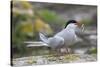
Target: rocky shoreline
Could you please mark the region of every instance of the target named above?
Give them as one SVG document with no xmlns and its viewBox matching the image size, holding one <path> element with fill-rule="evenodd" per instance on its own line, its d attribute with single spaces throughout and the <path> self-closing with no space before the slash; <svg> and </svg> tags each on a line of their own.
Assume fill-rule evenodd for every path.
<svg viewBox="0 0 100 67">
<path fill-rule="evenodd" d="M 95 54 L 90 54 L 92 55 L 86 54 L 68 54 L 70 55 L 59 56 L 59 57 L 51 55 L 48 55 L 36 56 L 25 57 L 13 59 L 13 67 L 23 66 L 27 66 L 38 65 L 43 65 L 52 64 L 56 64 L 69 63 L 76 63 L 89 62 L 96 62 L 97 60 L 97 55 Z"/>
</svg>

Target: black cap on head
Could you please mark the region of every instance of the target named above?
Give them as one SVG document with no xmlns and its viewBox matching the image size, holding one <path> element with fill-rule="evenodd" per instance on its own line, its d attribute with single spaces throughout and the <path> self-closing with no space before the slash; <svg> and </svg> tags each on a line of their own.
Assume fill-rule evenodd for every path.
<svg viewBox="0 0 100 67">
<path fill-rule="evenodd" d="M 65 28 L 66 28 L 68 24 L 73 23 L 77 23 L 77 21 L 75 20 L 70 20 L 66 23 Z"/>
</svg>

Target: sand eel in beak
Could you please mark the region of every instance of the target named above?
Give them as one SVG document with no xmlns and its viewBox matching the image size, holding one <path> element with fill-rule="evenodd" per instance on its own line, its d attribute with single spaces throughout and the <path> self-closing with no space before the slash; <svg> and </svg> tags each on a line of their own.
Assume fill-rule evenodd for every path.
<svg viewBox="0 0 100 67">
<path fill-rule="evenodd" d="M 49 38 L 44 35 L 45 34 L 39 33 L 40 38 L 43 42 L 47 44 L 47 46 L 48 46 L 57 51 L 57 54 L 68 53 L 69 51 L 69 49 L 66 49 L 71 45 L 75 45 L 73 44 L 77 42 L 77 36 L 75 32 L 75 31 L 77 27 L 81 28 L 84 26 L 82 24 L 74 20 L 69 20 L 66 24 L 64 29 L 59 32 L 52 37 L 49 37 Z"/>
</svg>

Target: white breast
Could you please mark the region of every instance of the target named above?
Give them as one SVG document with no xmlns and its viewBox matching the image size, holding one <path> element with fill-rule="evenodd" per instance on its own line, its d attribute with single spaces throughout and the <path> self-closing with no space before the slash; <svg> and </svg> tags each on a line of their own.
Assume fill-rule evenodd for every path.
<svg viewBox="0 0 100 67">
<path fill-rule="evenodd" d="M 68 30 L 65 29 L 60 32 L 61 33 L 56 34 L 56 36 L 60 36 L 60 37 L 64 38 L 64 43 L 67 45 L 71 45 L 75 43 L 76 41 L 77 36 L 76 35 L 74 30 L 73 29 L 71 30 L 72 29 Z"/>
</svg>

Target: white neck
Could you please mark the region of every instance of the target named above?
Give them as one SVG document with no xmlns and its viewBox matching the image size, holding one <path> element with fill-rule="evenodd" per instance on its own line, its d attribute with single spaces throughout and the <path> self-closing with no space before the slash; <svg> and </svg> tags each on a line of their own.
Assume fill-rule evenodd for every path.
<svg viewBox="0 0 100 67">
<path fill-rule="evenodd" d="M 78 25 L 76 25 L 72 23 L 73 24 L 69 24 L 66 28 L 66 29 L 70 29 L 75 30 L 77 26 Z"/>
</svg>

